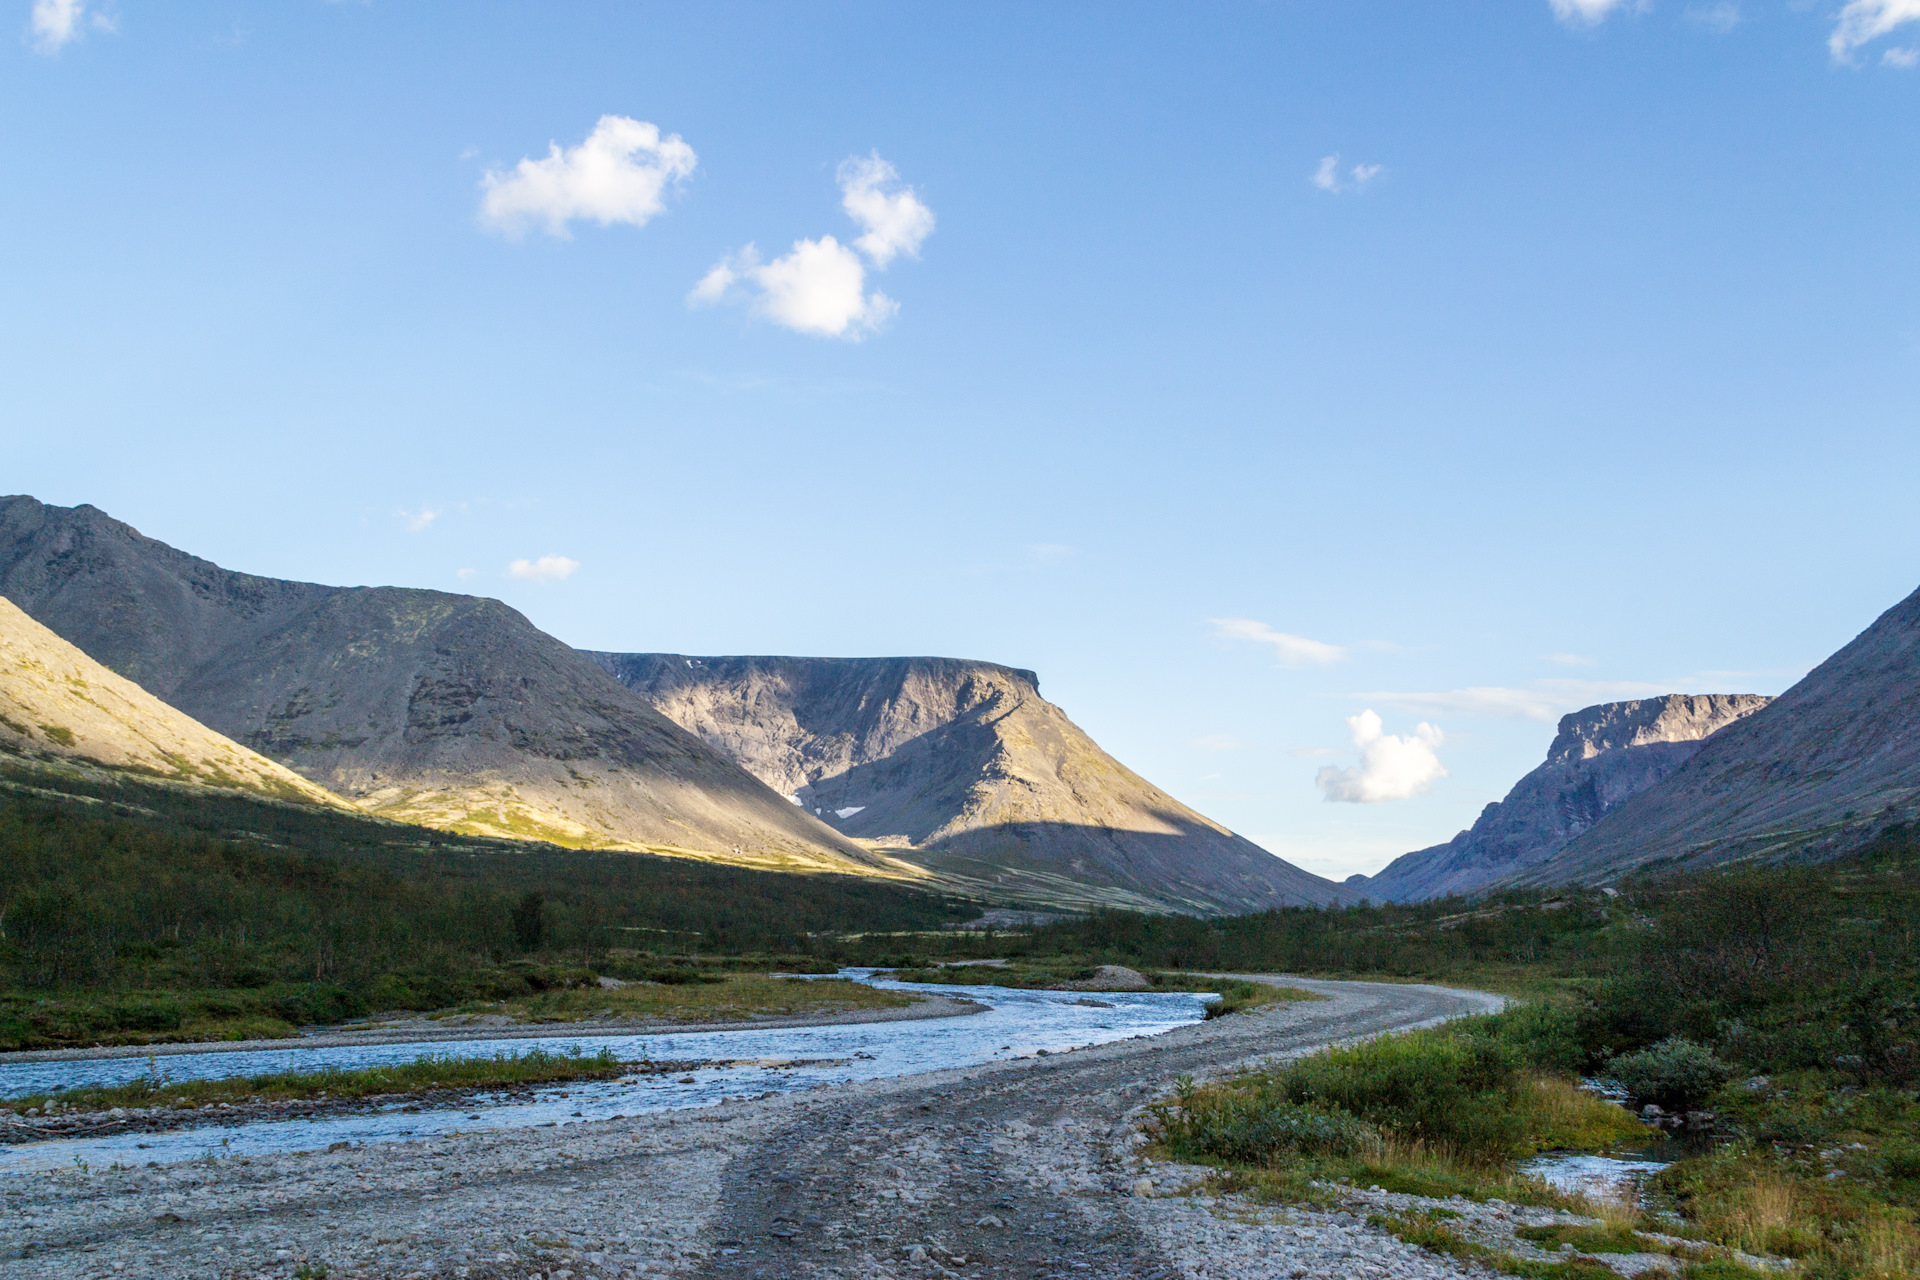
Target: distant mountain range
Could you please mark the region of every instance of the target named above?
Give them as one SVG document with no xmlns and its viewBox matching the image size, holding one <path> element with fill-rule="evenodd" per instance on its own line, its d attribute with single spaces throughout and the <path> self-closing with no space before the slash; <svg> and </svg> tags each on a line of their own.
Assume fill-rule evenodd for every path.
<svg viewBox="0 0 1920 1280">
<path fill-rule="evenodd" d="M 1344 901 L 1342 887 L 1293 867 L 1174 799 L 1112 758 L 1039 691 L 1035 673 L 989 663 L 932 657 L 852 659 L 594 653 L 589 655 L 671 719 L 735 760 L 774 790 L 870 848 L 890 850 L 958 885 L 1069 905 L 1212 912 Z"/>
<path fill-rule="evenodd" d="M 1771 699 L 1756 695 L 1670 695 L 1658 698 L 1597 705 L 1563 716 L 1545 762 L 1521 779 L 1502 801 L 1489 804 L 1472 827 L 1445 843 L 1404 855 L 1373 876 L 1349 878 L 1346 886 L 1376 901 L 1406 902 L 1474 892 L 1521 874 L 1549 859 L 1607 815 L 1676 771 L 1699 751 L 1709 736 L 1765 707 Z"/>
<path fill-rule="evenodd" d="M 1650 866 L 1696 867 L 1738 860 L 1818 859 L 1851 852 L 1895 827 L 1920 823 L 1920 591 L 1915 592 L 1766 707 L 1715 732 L 1680 768 L 1608 816 L 1554 855 L 1511 879 L 1516 885 L 1600 882 Z"/>
<path fill-rule="evenodd" d="M 47 629 L 189 718 L 382 817 L 463 833 L 675 854 L 773 869 L 881 876 L 1011 902 L 1212 912 L 1343 900 L 1344 889 L 1291 867 L 1166 796 L 1110 758 L 1037 692 L 1032 675 L 981 663 L 905 658 L 837 668 L 831 660 L 778 660 L 846 674 L 882 714 L 841 716 L 858 742 L 794 731 L 842 711 L 831 698 L 791 698 L 755 748 L 746 719 L 693 711 L 702 696 L 690 683 L 615 677 L 616 659 L 581 655 L 496 600 L 405 588 L 339 588 L 235 573 L 149 538 L 91 506 L 61 508 L 21 496 L 0 499 L 0 593 Z M 815 765 L 771 767 L 775 737 Z"/>
</svg>

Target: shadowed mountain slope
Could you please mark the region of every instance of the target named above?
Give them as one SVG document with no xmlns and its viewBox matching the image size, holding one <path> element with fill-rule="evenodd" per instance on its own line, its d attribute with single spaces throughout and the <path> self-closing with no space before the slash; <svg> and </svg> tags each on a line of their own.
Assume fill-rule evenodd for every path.
<svg viewBox="0 0 1920 1280">
<path fill-rule="evenodd" d="M 1502 801 L 1489 804 L 1474 825 L 1448 842 L 1402 856 L 1371 878 L 1353 877 L 1346 885 L 1376 901 L 1410 902 L 1472 892 L 1547 860 L 1612 810 L 1672 774 L 1699 751 L 1709 736 L 1766 706 L 1770 699 L 1757 695 L 1670 695 L 1657 698 L 1597 705 L 1563 716 L 1545 762 L 1522 778 Z"/>
<path fill-rule="evenodd" d="M 289 802 L 355 810 L 350 802 L 200 724 L 94 660 L 0 597 L 0 754 L 30 761 L 79 761 L 193 786 L 238 790 Z"/>
<path fill-rule="evenodd" d="M 774 789 L 845 833 L 930 868 L 948 879 L 1064 905 L 1104 905 L 1214 913 L 1347 900 L 1342 887 L 1293 867 L 1194 811 L 1122 766 L 1038 693 L 1035 673 L 988 663 L 940 658 L 847 659 L 602 653 L 591 655 L 670 718 L 726 753 Z"/>
<path fill-rule="evenodd" d="M 1605 881 L 1655 861 L 1695 867 L 1737 859 L 1825 858 L 1859 849 L 1893 826 L 1920 822 L 1920 591 L 1913 593 L 1764 709 L 1716 734 L 1678 771 L 1602 820 L 1552 858 L 1513 878 L 1518 885 Z"/>
<path fill-rule="evenodd" d="M 849 871 L 913 878 L 921 873 L 851 842 L 773 793 L 723 755 L 662 716 L 588 660 L 496 600 L 401 588 L 339 588 L 238 574 L 156 542 L 92 507 L 60 508 L 13 496 L 0 499 L 0 594 L 104 665 L 213 728 L 383 816 L 473 834 L 541 839 L 567 845 L 670 851 L 771 868 Z"/>
</svg>

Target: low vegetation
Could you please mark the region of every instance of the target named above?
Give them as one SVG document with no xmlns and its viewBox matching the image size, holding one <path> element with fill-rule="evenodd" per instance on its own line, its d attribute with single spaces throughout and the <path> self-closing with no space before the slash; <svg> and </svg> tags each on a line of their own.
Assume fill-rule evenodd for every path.
<svg viewBox="0 0 1920 1280">
<path fill-rule="evenodd" d="M 492 1003 L 469 1003 L 448 1012 L 501 1014 L 528 1022 L 551 1023 L 615 1019 L 627 1020 L 700 1021 L 906 1007 L 914 1002 L 907 995 L 837 978 L 812 979 L 748 974 L 702 975 L 697 981 L 668 984 L 646 981 L 606 989 L 596 980 Z"/>
<path fill-rule="evenodd" d="M 354 1070 L 327 1069 L 208 1080 L 169 1081 L 159 1069 L 133 1083 L 115 1086 L 86 1085 L 52 1094 L 39 1094 L 0 1101 L 0 1108 L 25 1116 L 105 1111 L 110 1109 L 197 1108 L 221 1104 L 314 1100 L 351 1100 L 443 1090 L 499 1089 L 616 1078 L 634 1069 L 605 1050 L 593 1055 L 562 1054 L 536 1049 L 527 1053 L 464 1058 L 428 1055 L 409 1063 Z"/>
<path fill-rule="evenodd" d="M 901 981 L 930 984 L 988 986 L 1026 989 L 1099 991 L 1100 967 L 1067 959 L 1050 959 L 989 965 L 975 964 L 922 966 L 894 969 L 892 976 Z M 1152 971 L 1141 974 L 1154 990 L 1219 994 L 1219 1000 L 1208 1003 L 1206 1017 L 1212 1018 L 1278 1003 L 1313 1001 L 1323 998 L 1300 988 L 1183 972 Z"/>
</svg>

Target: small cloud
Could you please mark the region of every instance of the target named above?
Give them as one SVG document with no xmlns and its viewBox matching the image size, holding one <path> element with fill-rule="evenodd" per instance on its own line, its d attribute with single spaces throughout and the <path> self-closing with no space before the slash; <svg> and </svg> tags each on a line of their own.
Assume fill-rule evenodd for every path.
<svg viewBox="0 0 1920 1280">
<path fill-rule="evenodd" d="M 1385 734 L 1381 718 L 1371 708 L 1347 719 L 1354 747 L 1360 752 L 1361 764 L 1343 769 L 1331 765 L 1320 768 L 1315 781 L 1327 802 L 1374 803 L 1410 798 L 1427 790 L 1435 781 L 1448 775 L 1434 751 L 1445 740 L 1441 730 L 1430 724 L 1421 722 L 1410 736 Z"/>
<path fill-rule="evenodd" d="M 461 568 L 456 571 L 456 577 L 460 580 L 464 581 L 472 579 L 478 575 L 478 570 L 473 568 Z"/>
<path fill-rule="evenodd" d="M 1249 744 L 1228 735 L 1204 735 L 1188 740 L 1188 745 L 1206 752 L 1213 753 L 1244 749 Z"/>
<path fill-rule="evenodd" d="M 1338 749 L 1327 747 L 1305 747 L 1286 750 L 1285 754 L 1293 758 L 1306 759 L 1314 759 L 1323 758 L 1339 754 Z"/>
<path fill-rule="evenodd" d="M 1340 159 L 1337 154 L 1324 157 L 1310 180 L 1314 186 L 1323 191 L 1336 194 L 1348 190 L 1361 191 L 1385 172 L 1385 166 L 1378 164 L 1358 164 L 1350 167 L 1343 176 L 1340 169 Z"/>
<path fill-rule="evenodd" d="M 1547 660 L 1558 665 L 1581 667 L 1589 667 L 1597 665 L 1597 660 L 1591 657 L 1574 653 L 1557 652 L 1545 655 Z"/>
<path fill-rule="evenodd" d="M 1910 47 L 1897 47 L 1886 50 L 1882 57 L 1882 65 L 1896 69 L 1909 70 L 1920 65 L 1920 48 Z"/>
<path fill-rule="evenodd" d="M 1920 21 L 1920 0 L 1850 0 L 1839 13 L 1835 28 L 1828 41 L 1831 55 L 1836 62 L 1851 63 L 1856 50 L 1906 24 Z M 1910 64 L 1894 61 L 1889 64 L 1901 68 Z"/>
<path fill-rule="evenodd" d="M 408 532 L 420 532 L 425 530 L 443 513 L 437 509 L 423 507 L 416 511 L 400 509 L 398 513 L 404 521 Z"/>
<path fill-rule="evenodd" d="M 1069 545 L 1050 543 L 1037 543 L 1029 546 L 1027 555 L 1030 561 L 1042 565 L 1057 565 L 1072 559 L 1077 553 L 1077 549 Z"/>
<path fill-rule="evenodd" d="M 535 560 L 519 559 L 510 563 L 506 572 L 513 578 L 541 583 L 566 579 L 581 566 L 578 561 L 560 555 L 546 555 Z"/>
<path fill-rule="evenodd" d="M 1343 647 L 1272 630 L 1266 623 L 1246 619 L 1218 618 L 1209 620 L 1217 638 L 1267 645 L 1273 649 L 1279 666 L 1296 667 L 1310 664 L 1325 665 L 1340 661 L 1347 655 Z"/>
<path fill-rule="evenodd" d="M 511 172 L 489 171 L 483 178 L 482 222 L 510 236 L 519 236 L 532 222 L 544 223 L 547 234 L 565 239 L 573 220 L 591 220 L 605 226 L 618 222 L 640 227 L 664 209 L 665 188 L 691 175 L 697 164 L 697 154 L 677 135 L 662 136 L 656 125 L 622 116 L 605 115 L 581 145 L 564 150 L 554 142 L 545 160 L 522 159 Z"/>
<path fill-rule="evenodd" d="M 462 161 L 469 160 L 477 157 L 480 153 L 480 148 L 476 145 L 469 144 L 459 152 L 458 159 Z"/>
<path fill-rule="evenodd" d="M 36 51 L 50 56 L 82 36 L 86 27 L 85 0 L 34 0 L 30 14 L 29 25 Z M 110 22 L 105 29 L 112 30 Z"/>
<path fill-rule="evenodd" d="M 1550 6 L 1556 18 L 1566 25 L 1578 27 L 1590 27 L 1604 21 L 1613 11 L 1640 7 L 1632 0 L 1549 0 Z"/>
<path fill-rule="evenodd" d="M 917 258 L 919 248 L 934 227 L 934 215 L 911 189 L 899 185 L 896 171 L 876 154 L 845 160 L 838 171 L 844 209 L 863 231 L 849 246 L 830 235 L 795 241 L 789 254 L 763 263 L 753 243 L 724 258 L 699 280 L 686 298 L 690 306 L 712 306 L 736 297 L 750 296 L 753 312 L 799 333 L 858 341 L 879 329 L 898 312 L 898 304 L 881 292 L 867 293 L 865 284 L 868 265 L 879 271 L 901 254 Z"/>
<path fill-rule="evenodd" d="M 1695 25 L 1713 33 L 1723 35 L 1728 34 L 1738 26 L 1743 16 L 1738 4 L 1728 0 L 1719 3 L 1692 8 L 1685 11 L 1685 17 Z"/>
</svg>

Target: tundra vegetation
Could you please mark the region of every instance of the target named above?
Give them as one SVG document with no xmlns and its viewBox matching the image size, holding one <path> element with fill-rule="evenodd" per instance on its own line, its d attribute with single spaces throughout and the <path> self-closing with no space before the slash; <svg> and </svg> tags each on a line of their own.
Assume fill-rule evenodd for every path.
<svg viewBox="0 0 1920 1280">
<path fill-rule="evenodd" d="M 1643 1104 L 1689 1118 L 1694 1151 L 1655 1179 L 1652 1192 L 1699 1247 L 1729 1246 L 1791 1259 L 1815 1280 L 1920 1274 L 1920 838 L 1902 829 L 1851 858 L 1815 865 L 1649 873 L 1614 886 L 1334 910 L 1286 909 L 1220 919 L 1104 912 L 1015 933 L 956 929 L 978 906 L 873 881 L 746 871 L 683 860 L 511 844 L 133 782 L 117 786 L 0 774 L 0 906 L 0 1046 L 14 1047 L 280 1034 L 381 1010 L 483 1010 L 560 1019 L 696 1007 L 716 1016 L 813 997 L 769 974 L 864 964 L 920 971 L 960 959 L 1002 959 L 1007 970 L 937 969 L 936 981 L 1052 985 L 1112 963 L 1153 975 L 1258 972 L 1457 983 L 1522 996 L 1511 1012 L 1181 1093 L 1162 1110 L 1158 1140 L 1283 1195 L 1308 1196 L 1347 1179 L 1519 1200 L 1533 1193 L 1513 1173 L 1515 1159 L 1544 1145 L 1596 1148 L 1648 1134 L 1572 1085 L 1579 1076 L 1616 1078 Z M 1444 1220 L 1396 1224 L 1431 1247 L 1452 1247 Z M 1694 1260 L 1686 1265 L 1725 1275 L 1729 1262 Z"/>
</svg>

